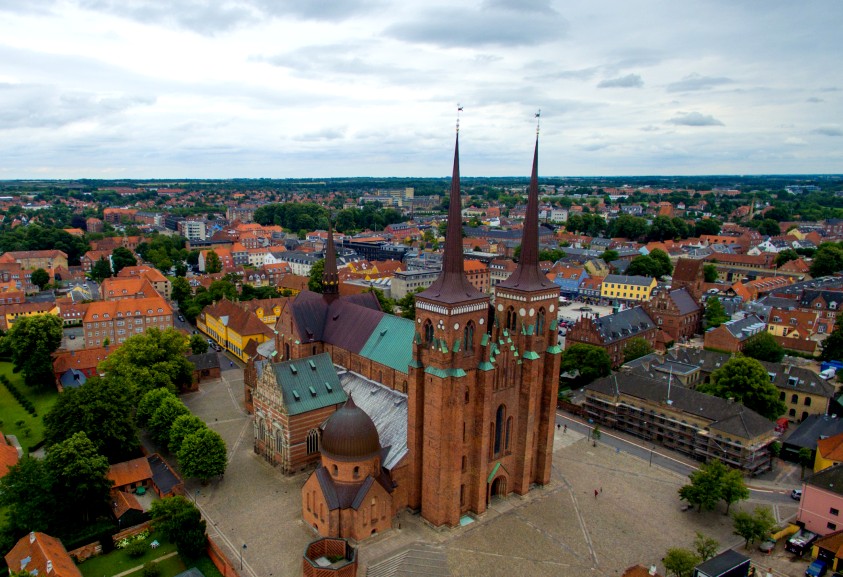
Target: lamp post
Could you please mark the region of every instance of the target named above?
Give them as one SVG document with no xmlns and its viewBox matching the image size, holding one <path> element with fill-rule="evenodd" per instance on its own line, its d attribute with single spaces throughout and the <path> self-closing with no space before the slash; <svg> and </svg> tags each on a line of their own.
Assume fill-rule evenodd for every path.
<svg viewBox="0 0 843 577">
<path fill-rule="evenodd" d="M 649 463 L 650 468 L 652 465 L 653 456 L 654 452 L 654 446 L 651 446 L 650 452 Z"/>
<path fill-rule="evenodd" d="M 240 568 L 241 572 L 243 568 L 243 554 L 246 549 L 247 549 L 247 545 L 244 543 L 240 551 Z"/>
</svg>

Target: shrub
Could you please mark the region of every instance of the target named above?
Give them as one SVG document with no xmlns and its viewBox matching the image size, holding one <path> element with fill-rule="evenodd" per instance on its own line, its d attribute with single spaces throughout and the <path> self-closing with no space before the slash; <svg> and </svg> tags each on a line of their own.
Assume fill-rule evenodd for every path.
<svg viewBox="0 0 843 577">
<path fill-rule="evenodd" d="M 147 550 L 147 546 L 145 542 L 140 540 L 135 540 L 128 544 L 125 549 L 130 558 L 137 558 L 141 557 L 145 554 Z"/>
<path fill-rule="evenodd" d="M 143 565 L 142 576 L 145 577 L 159 577 L 161 573 L 161 569 L 157 563 L 150 561 Z"/>
</svg>

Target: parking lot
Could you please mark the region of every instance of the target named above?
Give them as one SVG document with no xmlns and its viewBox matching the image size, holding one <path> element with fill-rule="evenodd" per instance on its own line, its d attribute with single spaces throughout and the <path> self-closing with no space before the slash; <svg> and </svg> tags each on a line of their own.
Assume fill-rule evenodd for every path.
<svg viewBox="0 0 843 577">
<path fill-rule="evenodd" d="M 489 510 L 469 526 L 439 531 L 428 526 L 420 517 L 405 510 L 399 513 L 391 530 L 360 543 L 361 575 L 367 565 L 387 559 L 411 546 L 426 545 L 443 554 L 452 576 L 501 575 L 557 576 L 562 575 L 619 575 L 632 564 L 656 564 L 664 575 L 660 561 L 669 547 L 691 547 L 697 530 L 718 540 L 722 548 L 742 545 L 742 540 L 732 534 L 731 519 L 720 510 L 711 512 L 682 512 L 677 492 L 687 478 L 621 451 L 617 452 L 601 442 L 593 447 L 583 435 L 570 430 L 556 434 L 552 482 L 523 497 L 513 496 L 493 502 Z M 217 540 L 237 566 L 243 553 L 243 577 L 299 576 L 301 569 L 300 554 L 315 534 L 302 523 L 300 491 L 308 473 L 286 477 L 253 452 L 253 422 L 243 409 L 242 371 L 225 363 L 222 379 L 203 382 L 199 392 L 184 396 L 185 404 L 225 439 L 229 452 L 229 467 L 224 478 L 203 487 L 193 480 L 187 481 L 187 493 L 196 500 L 207 519 L 209 533 Z M 772 567 L 774 576 L 801 575 L 808 562 L 792 561 L 779 547 L 768 556 L 755 550 L 747 552 L 761 568 Z M 780 521 L 795 515 L 797 502 L 775 504 L 774 513 Z M 742 502 L 737 508 L 751 509 L 761 502 Z"/>
</svg>

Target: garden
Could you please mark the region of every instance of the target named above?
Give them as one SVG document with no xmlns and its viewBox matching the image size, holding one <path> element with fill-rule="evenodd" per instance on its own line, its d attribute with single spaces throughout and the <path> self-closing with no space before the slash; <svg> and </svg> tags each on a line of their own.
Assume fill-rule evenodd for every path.
<svg viewBox="0 0 843 577">
<path fill-rule="evenodd" d="M 13 363 L 3 362 L 0 365 L 0 430 L 6 435 L 15 435 L 26 453 L 38 448 L 44 440 L 44 433 L 43 416 L 50 411 L 59 396 L 55 387 L 44 389 L 34 389 L 25 385 L 21 374 L 13 372 Z"/>
</svg>

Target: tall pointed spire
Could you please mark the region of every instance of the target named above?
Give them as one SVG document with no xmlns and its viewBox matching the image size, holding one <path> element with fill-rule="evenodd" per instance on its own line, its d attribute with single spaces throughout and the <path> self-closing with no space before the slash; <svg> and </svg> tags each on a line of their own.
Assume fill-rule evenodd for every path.
<svg viewBox="0 0 843 577">
<path fill-rule="evenodd" d="M 537 131 L 531 178 L 529 189 L 526 213 L 523 227 L 520 259 L 516 269 L 509 278 L 498 284 L 499 287 L 523 290 L 544 290 L 556 286 L 541 271 L 539 267 L 538 252 L 539 225 L 538 210 L 538 128 Z"/>
<path fill-rule="evenodd" d="M 339 293 L 339 281 L 334 241 L 332 227 L 330 221 L 329 222 L 325 254 L 325 261 L 322 279 L 323 295 L 337 296 Z"/>
<path fill-rule="evenodd" d="M 463 265 L 462 219 L 460 187 L 459 154 L 459 121 L 457 121 L 457 130 L 447 224 L 442 270 L 439 276 L 429 288 L 419 294 L 421 297 L 443 302 L 451 303 L 478 298 L 484 298 L 488 296 L 474 288 L 465 275 Z"/>
</svg>

